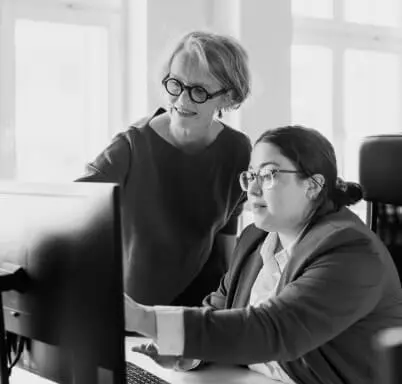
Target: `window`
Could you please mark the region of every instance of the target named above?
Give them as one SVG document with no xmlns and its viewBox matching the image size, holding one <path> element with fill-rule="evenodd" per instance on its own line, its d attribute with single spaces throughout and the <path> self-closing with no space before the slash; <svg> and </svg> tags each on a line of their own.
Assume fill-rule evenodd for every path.
<svg viewBox="0 0 402 384">
<path fill-rule="evenodd" d="M 5 14 L 8 20 L 7 35 L 15 43 L 3 46 L 3 50 L 9 59 L 8 68 L 12 68 L 12 80 L 2 85 L 2 109 L 9 111 L 9 124 L 0 124 L 0 131 L 7 132 L 9 142 L 13 144 L 6 158 L 9 168 L 0 177 L 28 181 L 70 181 L 82 174 L 85 163 L 91 159 L 109 142 L 112 135 L 122 127 L 119 101 L 121 81 L 117 75 L 122 72 L 115 69 L 120 66 L 119 37 L 119 10 L 117 1 L 104 1 L 81 0 L 68 3 L 39 0 L 5 0 Z M 5 93 L 14 96 L 5 99 Z"/>
<path fill-rule="evenodd" d="M 292 98 L 291 102 L 292 118 L 296 123 L 320 128 L 321 132 L 327 136 L 332 141 L 332 51 L 326 47 L 297 45 L 292 47 L 291 58 L 292 62 L 291 91 Z"/>
<path fill-rule="evenodd" d="M 396 27 L 400 26 L 401 14 L 402 9 L 400 0 L 348 0 L 344 2 L 345 20 L 351 22 L 384 26 Z"/>
<path fill-rule="evenodd" d="M 107 60 L 108 47 L 107 32 L 104 28 L 96 26 L 83 26 L 18 19 L 16 23 L 16 106 L 15 132 L 16 136 L 16 178 L 26 180 L 71 180 L 82 172 L 83 163 L 95 155 L 108 142 L 108 107 L 107 103 L 108 87 Z"/>
<path fill-rule="evenodd" d="M 296 0 L 292 2 L 292 11 L 294 15 L 301 16 L 323 18 L 331 18 L 333 15 L 333 2 L 338 0 Z"/>
<path fill-rule="evenodd" d="M 344 60 L 344 113 L 345 133 L 344 158 L 345 168 L 343 172 L 346 179 L 357 180 L 358 151 L 361 140 L 364 136 L 381 133 L 395 133 L 400 131 L 399 121 L 401 93 L 401 86 L 399 56 L 393 53 L 386 53 L 351 49 L 345 51 Z"/>
<path fill-rule="evenodd" d="M 292 91 L 291 100 L 292 120 L 316 128 L 326 135 L 334 144 L 338 160 L 339 174 L 347 180 L 358 181 L 358 149 L 363 135 L 401 132 L 402 124 L 400 102 L 402 94 L 401 70 L 402 56 L 402 6 L 400 0 L 348 0 L 324 1 L 319 7 L 320 11 L 313 7 L 314 0 L 293 0 L 292 9 L 294 24 L 291 65 Z M 364 206 L 360 204 L 356 209 L 364 217 Z"/>
</svg>

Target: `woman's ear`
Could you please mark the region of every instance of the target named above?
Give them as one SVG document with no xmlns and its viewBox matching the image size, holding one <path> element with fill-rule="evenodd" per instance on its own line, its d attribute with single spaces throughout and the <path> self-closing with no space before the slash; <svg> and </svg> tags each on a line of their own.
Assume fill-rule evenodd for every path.
<svg viewBox="0 0 402 384">
<path fill-rule="evenodd" d="M 234 91 L 232 90 L 228 90 L 223 96 L 222 94 L 221 104 L 219 109 L 222 110 L 226 110 L 230 108 L 232 106 L 233 102 Z"/>
<path fill-rule="evenodd" d="M 216 111 L 219 118 L 222 118 L 222 112 L 226 110 L 229 110 L 233 103 L 232 102 L 232 96 L 233 92 L 234 91 L 230 90 L 223 95 L 222 94 L 221 100 L 218 107 L 217 107 Z"/>
<path fill-rule="evenodd" d="M 325 179 L 323 175 L 321 174 L 314 174 L 305 181 L 307 181 L 306 196 L 309 200 L 316 200 L 319 195 L 325 184 Z"/>
</svg>

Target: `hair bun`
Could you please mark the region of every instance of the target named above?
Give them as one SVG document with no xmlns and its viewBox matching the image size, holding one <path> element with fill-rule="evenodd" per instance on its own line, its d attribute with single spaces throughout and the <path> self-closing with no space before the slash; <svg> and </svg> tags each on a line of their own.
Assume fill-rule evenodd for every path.
<svg viewBox="0 0 402 384">
<path fill-rule="evenodd" d="M 351 205 L 356 203 L 361 200 L 363 196 L 363 192 L 362 188 L 359 183 L 353 182 L 344 182 L 346 186 L 346 188 L 345 193 L 346 193 L 348 197 L 348 201 L 345 205 Z"/>
<path fill-rule="evenodd" d="M 338 177 L 337 176 L 336 183 L 336 188 L 344 192 L 348 189 L 348 185 L 347 184 L 342 178 Z"/>
<path fill-rule="evenodd" d="M 358 183 L 354 182 L 344 182 L 341 178 L 337 178 L 336 182 L 336 186 L 334 190 L 333 200 L 337 207 L 347 206 L 352 205 L 356 203 L 362 199 L 363 195 L 362 187 Z"/>
</svg>

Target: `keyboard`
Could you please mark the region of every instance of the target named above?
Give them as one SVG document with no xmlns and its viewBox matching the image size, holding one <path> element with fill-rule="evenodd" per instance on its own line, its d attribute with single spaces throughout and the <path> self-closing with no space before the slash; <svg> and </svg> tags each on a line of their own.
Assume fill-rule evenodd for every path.
<svg viewBox="0 0 402 384">
<path fill-rule="evenodd" d="M 131 362 L 126 362 L 126 378 L 127 376 L 126 384 L 171 384 L 166 381 L 162 379 L 148 371 Z"/>
</svg>

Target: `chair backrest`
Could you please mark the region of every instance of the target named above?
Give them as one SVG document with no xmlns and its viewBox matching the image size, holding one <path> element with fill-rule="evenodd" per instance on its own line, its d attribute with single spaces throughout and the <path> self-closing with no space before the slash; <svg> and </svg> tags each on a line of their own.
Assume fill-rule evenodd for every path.
<svg viewBox="0 0 402 384">
<path fill-rule="evenodd" d="M 402 279 L 402 134 L 400 135 L 387 135 L 369 136 L 364 139 L 360 148 L 359 159 L 360 184 L 363 188 L 363 195 L 368 204 L 367 215 L 367 223 L 373 231 L 377 233 L 388 248 L 395 262 L 401 281 Z M 373 337 L 378 351 L 377 384 L 397 384 L 402 383 L 402 371 L 400 362 L 402 357 L 402 328 L 390 328 L 382 331 Z"/>
<path fill-rule="evenodd" d="M 395 135 L 378 135 L 365 137 L 360 148 L 359 161 L 359 169 L 360 183 L 363 187 L 364 197 L 368 204 L 367 215 L 367 222 L 371 229 L 376 232 L 388 248 L 394 260 L 402 280 L 402 135 Z"/>
<path fill-rule="evenodd" d="M 402 327 L 395 327 L 382 330 L 373 338 L 373 344 L 378 356 L 378 363 L 376 371 L 375 384 L 402 384 L 402 370 L 400 369 L 402 358 Z"/>
</svg>

